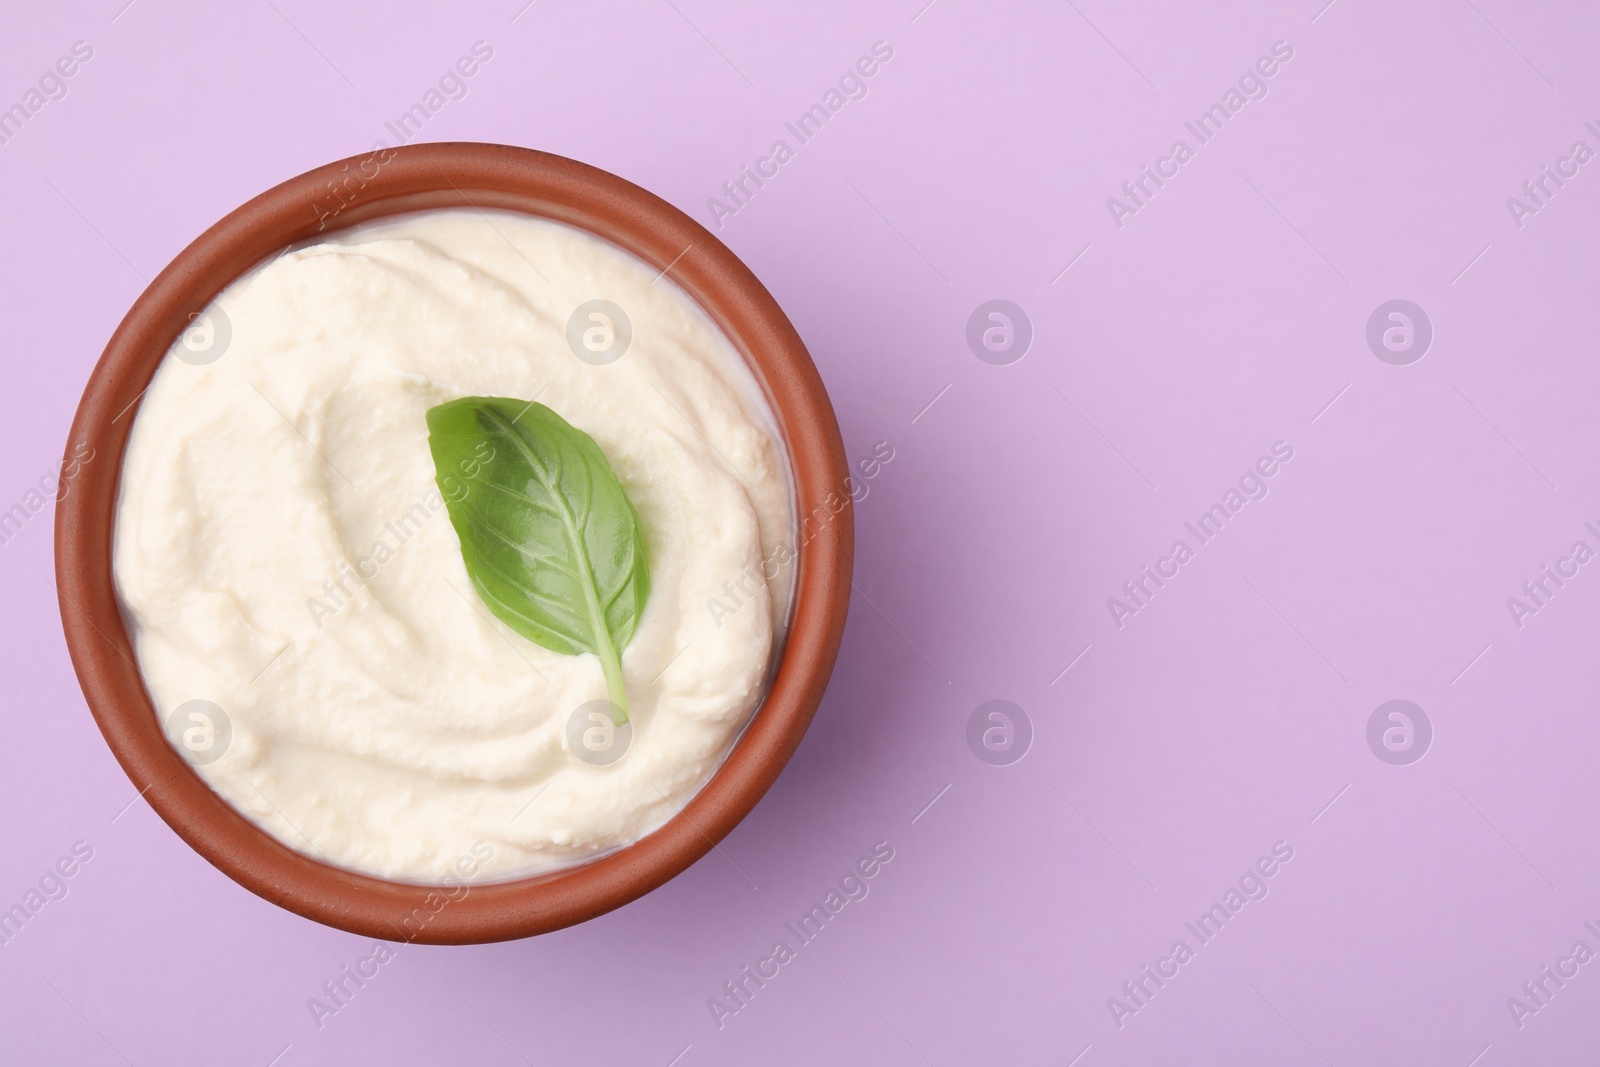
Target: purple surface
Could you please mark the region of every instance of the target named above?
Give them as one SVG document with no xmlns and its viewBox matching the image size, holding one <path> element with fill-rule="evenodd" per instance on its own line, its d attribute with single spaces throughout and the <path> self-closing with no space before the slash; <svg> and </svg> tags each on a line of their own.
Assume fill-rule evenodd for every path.
<svg viewBox="0 0 1600 1067">
<path fill-rule="evenodd" d="M 708 198 L 785 138 L 795 155 L 718 230 L 791 314 L 829 384 L 852 458 L 885 439 L 896 452 L 859 506 L 857 595 L 837 672 L 811 733 L 773 792 L 715 853 L 652 896 L 582 927 L 519 943 L 463 949 L 406 946 L 319 1028 L 307 1002 L 373 947 L 260 902 L 200 860 L 134 794 L 85 710 L 56 621 L 48 505 L 0 545 L 6 736 L 0 747 L 0 908 L 19 901 L 80 840 L 94 855 L 0 952 L 0 1057 L 9 1063 L 924 1064 L 1578 1064 L 1600 1038 L 1600 964 L 1561 964 L 1578 940 L 1599 951 L 1600 853 L 1594 826 L 1600 563 L 1589 562 L 1519 625 L 1506 602 L 1580 540 L 1600 551 L 1595 287 L 1600 162 L 1590 162 L 1522 218 L 1506 202 L 1600 128 L 1593 6 L 1496 0 L 1186 4 L 815 3 L 762 12 L 716 0 L 395 5 L 372 19 L 305 1 L 106 3 L 12 6 L 0 35 L 0 107 L 19 100 L 80 39 L 94 55 L 0 150 L 7 376 L 0 402 L 0 510 L 53 469 L 89 368 L 144 281 L 221 214 L 283 178 L 367 148 L 479 39 L 494 56 L 422 129 L 422 138 L 499 141 L 561 152 L 627 176 L 712 224 Z M 1035 338 L 1020 362 L 990 366 L 964 340 L 969 314 L 997 297 L 1026 310 Z M 968 716 L 993 698 L 1024 708 L 1035 735 L 1024 760 L 996 767 L 968 750 Z M 1367 317 L 1393 298 L 1425 308 L 1435 336 L 1421 361 L 1391 366 L 1367 347 Z M 1391 698 L 1420 705 L 1434 728 L 1425 759 L 1399 767 L 1368 748 L 1367 719 Z M 785 930 L 880 840 L 895 858 L 807 945 Z M 808 144 L 784 130 L 879 40 L 894 54 Z M 1186 129 L 1279 40 L 1294 53 L 1208 144 Z M 1281 440 L 1294 455 L 1206 545 L 1185 530 Z M 1294 854 L 1208 944 L 1186 929 L 1281 840 Z M 1195 555 L 1119 628 L 1106 601 L 1183 538 Z M 782 938 L 796 954 L 720 1028 L 707 1003 Z M 1118 226 L 1106 201 L 1182 138 L 1194 156 Z M 1122 992 L 1183 939 L 1193 956 L 1140 1002 Z M 1578 967 L 1558 988 L 1543 967 Z"/>
</svg>

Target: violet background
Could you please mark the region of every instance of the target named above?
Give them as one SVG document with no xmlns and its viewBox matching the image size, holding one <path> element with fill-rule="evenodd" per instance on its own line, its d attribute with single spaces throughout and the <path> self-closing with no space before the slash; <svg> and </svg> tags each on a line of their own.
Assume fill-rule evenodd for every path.
<svg viewBox="0 0 1600 1067">
<path fill-rule="evenodd" d="M 711 198 L 880 39 L 895 57 L 718 235 L 762 277 L 799 328 L 829 386 L 852 458 L 886 439 L 896 451 L 858 508 L 857 595 L 833 685 L 792 766 L 720 850 L 650 897 L 580 927 L 524 942 L 456 949 L 408 946 L 319 1031 L 305 1002 L 372 944 L 264 904 L 198 858 L 147 808 L 109 754 L 82 702 L 56 618 L 48 509 L 0 548 L 6 737 L 0 748 L 0 906 L 10 906 L 78 839 L 95 858 L 0 954 L 0 1057 L 8 1063 L 906 1064 L 1581 1064 L 1600 1035 L 1600 965 L 1589 965 L 1519 1030 L 1505 1002 L 1600 921 L 1600 851 L 1594 830 L 1600 564 L 1591 564 L 1519 631 L 1505 602 L 1600 520 L 1595 289 L 1600 163 L 1591 163 L 1519 230 L 1505 201 L 1600 122 L 1599 8 L 1577 3 L 1476 0 L 991 5 L 955 0 L 761 6 L 716 0 L 348 5 L 113 0 L 12 6 L 0 17 L 0 105 L 15 101 L 77 39 L 95 56 L 0 153 L 6 377 L 0 404 L 0 510 L 58 463 L 78 394 L 112 329 L 152 275 L 213 220 L 285 177 L 366 149 L 478 39 L 495 54 L 421 138 L 502 141 L 572 155 L 641 183 L 709 225 Z M 1105 602 L 1280 439 L 1295 456 L 1228 528 L 1119 631 Z M 1295 49 L 1269 88 L 1119 230 L 1105 201 L 1176 138 L 1278 39 Z M 1115 1026 L 1107 1002 L 1279 839 L 1295 859 L 1135 1016 Z M 706 1005 L 880 839 L 896 858 L 722 1030 Z M 963 339 L 969 313 L 992 297 L 1021 304 L 1036 330 L 1030 352 L 1009 367 L 980 363 Z M 972 709 L 996 697 L 1023 707 L 1036 735 L 1024 760 L 1001 768 L 978 761 L 964 740 Z M 1371 311 L 1393 297 L 1420 303 L 1436 333 L 1421 362 L 1390 367 L 1363 340 Z M 1392 697 L 1423 706 L 1436 734 L 1420 763 L 1391 767 L 1366 746 L 1367 716 Z"/>
</svg>

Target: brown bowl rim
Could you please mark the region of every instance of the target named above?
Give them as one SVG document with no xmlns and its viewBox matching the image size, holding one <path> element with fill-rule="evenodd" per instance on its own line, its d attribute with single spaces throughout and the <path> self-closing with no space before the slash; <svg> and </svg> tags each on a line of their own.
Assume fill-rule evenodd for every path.
<svg viewBox="0 0 1600 1067">
<path fill-rule="evenodd" d="M 764 795 L 797 747 L 821 699 L 842 639 L 851 586 L 853 520 L 844 443 L 824 385 L 799 335 L 767 289 L 719 239 L 676 207 L 621 177 L 562 156 L 506 145 L 455 141 L 379 149 L 322 166 L 277 185 L 228 214 L 187 246 L 141 293 L 109 341 L 86 386 L 65 449 L 73 479 L 63 479 L 55 523 L 57 590 L 67 645 L 90 711 L 136 790 L 181 838 L 227 876 L 262 898 L 317 922 L 378 939 L 440 944 L 480 943 L 530 936 L 586 921 L 638 898 L 680 873 L 715 847 Z M 566 222 L 603 236 L 673 278 L 723 329 L 760 379 L 779 423 L 794 477 L 799 561 L 791 626 L 765 702 L 714 777 L 666 826 L 633 844 L 577 867 L 511 881 L 449 888 L 399 883 L 339 868 L 286 847 L 229 806 L 167 742 L 137 668 L 113 586 L 111 547 L 123 452 L 139 399 L 178 332 L 225 286 L 265 258 L 296 242 L 377 217 L 430 208 L 510 209 Z M 73 464 L 74 451 L 86 445 L 91 459 Z"/>
</svg>

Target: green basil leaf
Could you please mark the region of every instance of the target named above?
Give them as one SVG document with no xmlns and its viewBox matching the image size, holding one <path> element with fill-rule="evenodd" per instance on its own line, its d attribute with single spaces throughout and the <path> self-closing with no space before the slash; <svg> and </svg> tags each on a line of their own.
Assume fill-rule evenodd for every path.
<svg viewBox="0 0 1600 1067">
<path fill-rule="evenodd" d="M 543 647 L 568 655 L 595 653 L 602 666 L 617 726 L 627 722 L 627 702 L 620 661 L 648 598 L 650 579 L 641 524 L 611 466 L 594 440 L 545 405 L 511 398 L 467 397 L 433 407 L 426 416 L 436 474 L 471 582 L 490 611 L 518 633 Z"/>
</svg>

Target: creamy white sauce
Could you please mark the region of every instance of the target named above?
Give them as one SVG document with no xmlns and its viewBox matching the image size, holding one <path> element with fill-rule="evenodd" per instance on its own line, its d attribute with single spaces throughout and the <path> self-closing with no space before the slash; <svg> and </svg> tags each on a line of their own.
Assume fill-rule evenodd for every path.
<svg viewBox="0 0 1600 1067">
<path fill-rule="evenodd" d="M 221 756 L 196 769 L 229 804 L 290 847 L 338 865 L 404 881 L 440 882 L 480 840 L 494 849 L 477 876 L 496 879 L 568 865 L 637 840 L 663 824 L 707 782 L 759 704 L 786 613 L 792 574 L 793 516 L 785 456 L 754 378 L 726 338 L 684 293 L 641 261 L 580 230 L 515 213 L 423 212 L 358 227 L 263 264 L 219 295 L 220 312 L 168 352 L 139 408 L 124 460 L 115 529 L 114 576 L 146 686 L 179 752 L 189 723 L 167 721 L 187 701 L 209 700 L 224 712 L 232 736 Z M 526 640 L 489 614 L 473 589 L 435 479 L 424 416 L 429 407 L 468 394 L 538 399 L 594 438 L 615 469 L 644 526 L 653 589 L 623 660 L 634 734 L 626 756 L 606 767 L 576 759 L 565 738 L 574 709 L 607 694 L 597 657 L 558 655 Z M 579 359 L 567 343 L 569 314 L 597 297 L 624 308 L 633 330 L 626 353 L 606 366 Z M 210 328 L 210 344 L 231 332 L 222 356 L 197 366 Z"/>
</svg>

